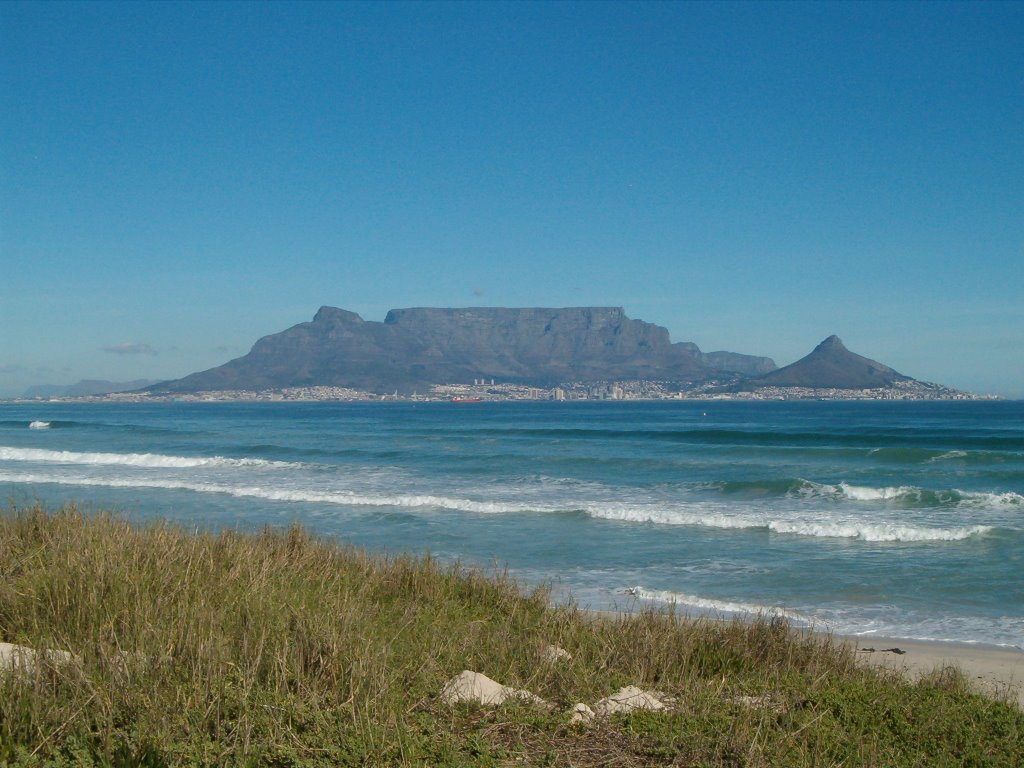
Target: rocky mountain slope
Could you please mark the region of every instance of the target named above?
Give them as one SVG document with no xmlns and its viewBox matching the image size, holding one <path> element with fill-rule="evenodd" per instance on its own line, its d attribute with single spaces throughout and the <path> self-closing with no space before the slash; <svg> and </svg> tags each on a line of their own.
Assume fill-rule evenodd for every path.
<svg viewBox="0 0 1024 768">
<path fill-rule="evenodd" d="M 756 376 L 776 369 L 771 359 L 727 352 L 704 353 L 693 343 L 671 343 L 667 328 L 626 317 L 623 309 L 606 307 L 546 308 L 418 308 L 390 310 L 383 322 L 365 321 L 353 312 L 325 306 L 310 321 L 258 340 L 248 354 L 215 368 L 153 387 L 153 391 L 176 392 L 239 389 L 257 389 L 321 385 L 350 387 L 375 391 L 410 391 L 438 383 L 468 383 L 478 378 L 543 386 L 569 381 L 625 379 L 653 379 L 679 381 L 701 381 L 728 375 Z"/>
<path fill-rule="evenodd" d="M 823 341 L 809 354 L 796 362 L 753 379 L 748 384 L 752 386 L 771 386 L 852 389 L 890 387 L 897 382 L 906 382 L 914 380 L 887 366 L 849 351 L 837 336 L 833 335 Z"/>
</svg>

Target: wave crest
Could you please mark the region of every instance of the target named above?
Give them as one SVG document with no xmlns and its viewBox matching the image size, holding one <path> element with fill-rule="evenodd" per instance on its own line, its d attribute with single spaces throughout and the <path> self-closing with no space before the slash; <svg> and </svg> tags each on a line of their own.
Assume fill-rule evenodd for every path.
<svg viewBox="0 0 1024 768">
<path fill-rule="evenodd" d="M 705 612 L 757 615 L 767 615 L 780 616 L 800 622 L 806 622 L 805 618 L 799 614 L 780 606 L 776 606 L 714 599 L 663 590 L 650 590 L 637 586 L 625 590 L 626 594 L 645 600 L 664 604 L 689 606 Z"/>
<path fill-rule="evenodd" d="M 727 529 L 764 529 L 775 533 L 822 538 L 849 538 L 872 542 L 923 542 L 956 541 L 987 533 L 992 530 L 991 526 L 980 525 L 951 528 L 934 528 L 910 526 L 897 523 L 827 522 L 812 520 L 777 520 L 749 515 L 736 515 L 706 510 L 699 512 L 689 512 L 622 505 L 594 505 L 584 510 L 589 516 L 619 521 L 668 525 L 683 525 Z"/>
<path fill-rule="evenodd" d="M 955 459 L 966 458 L 968 454 L 966 451 L 960 450 L 951 450 L 928 459 L 928 462 L 932 463 L 940 461 Z"/>
<path fill-rule="evenodd" d="M 9 461 L 93 465 L 110 465 L 156 468 L 239 467 L 272 466 L 276 467 L 299 466 L 291 463 L 250 458 L 204 457 L 190 457 L 155 454 L 58 451 L 45 449 L 4 447 L 0 445 L 0 460 Z"/>
<path fill-rule="evenodd" d="M 0 473 L 0 482 L 126 488 L 149 488 L 221 494 L 242 498 L 256 498 L 272 501 L 314 503 L 350 506 L 410 508 L 430 508 L 487 514 L 502 513 L 557 511 L 536 505 L 489 501 L 480 501 L 424 494 L 371 494 L 348 491 L 324 491 L 224 484 L 144 477 L 120 478 L 99 478 L 32 474 Z"/>
<path fill-rule="evenodd" d="M 957 541 L 984 534 L 992 530 L 991 526 L 978 525 L 951 529 L 914 527 L 893 523 L 883 523 L 869 524 L 852 522 L 842 523 L 831 523 L 772 521 L 768 526 L 770 530 L 779 533 L 818 537 L 849 538 L 871 542 L 916 542 Z"/>
</svg>

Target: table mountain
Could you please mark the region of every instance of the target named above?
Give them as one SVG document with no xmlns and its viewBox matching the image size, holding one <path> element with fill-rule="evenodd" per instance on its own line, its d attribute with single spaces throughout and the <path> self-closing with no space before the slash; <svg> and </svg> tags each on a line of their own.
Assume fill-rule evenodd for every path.
<svg viewBox="0 0 1024 768">
<path fill-rule="evenodd" d="M 415 308 L 390 310 L 383 322 L 365 321 L 353 312 L 325 306 L 310 321 L 258 340 L 249 353 L 224 365 L 152 387 L 154 391 L 185 392 L 208 390 L 257 389 L 321 385 L 350 387 L 373 391 L 410 391 L 438 383 L 468 383 L 478 379 L 543 386 L 569 381 L 640 379 L 701 381 L 728 374 L 756 375 L 776 369 L 771 359 L 726 352 L 702 353 L 694 343 L 672 343 L 665 327 L 626 317 L 623 309 L 606 307 L 546 308 Z"/>
</svg>

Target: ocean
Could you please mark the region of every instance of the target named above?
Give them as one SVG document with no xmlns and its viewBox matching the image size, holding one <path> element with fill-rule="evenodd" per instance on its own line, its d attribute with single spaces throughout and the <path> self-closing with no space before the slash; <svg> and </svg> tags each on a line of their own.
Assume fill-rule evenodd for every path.
<svg viewBox="0 0 1024 768">
<path fill-rule="evenodd" d="M 672 605 L 678 613 L 731 617 L 767 613 L 784 614 L 794 625 L 845 634 L 1024 647 L 1024 402 L 675 402 L 313 403 L 0 404 L 0 495 L 21 506 L 40 499 L 52 509 L 72 500 L 88 511 L 113 510 L 137 522 L 163 518 L 191 528 L 253 530 L 299 522 L 311 530 L 380 553 L 429 553 L 436 558 L 507 572 L 526 587 L 549 585 L 555 600 L 573 600 L 583 608 L 626 611 Z"/>
</svg>

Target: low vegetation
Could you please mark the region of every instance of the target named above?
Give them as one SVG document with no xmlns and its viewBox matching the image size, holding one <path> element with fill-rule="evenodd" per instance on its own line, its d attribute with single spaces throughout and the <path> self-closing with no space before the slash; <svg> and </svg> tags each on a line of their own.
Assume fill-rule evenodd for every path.
<svg viewBox="0 0 1024 768">
<path fill-rule="evenodd" d="M 827 638 L 794 632 L 782 620 L 724 623 L 645 613 L 610 621 L 569 606 L 551 606 L 543 590 L 526 595 L 506 578 L 439 564 L 428 557 L 381 558 L 313 537 L 297 526 L 284 531 L 193 533 L 164 523 L 138 527 L 108 515 L 84 515 L 70 507 L 51 514 L 39 506 L 9 509 L 0 519 L 0 641 L 75 655 L 37 654 L 34 665 L 8 665 L 0 671 L 0 766 L 85 765 L 345 766 L 349 765 L 856 766 L 1020 765 L 1024 754 L 1024 714 L 1014 705 L 973 694 L 958 672 L 943 669 L 916 684 L 858 663 L 850 649 Z M 531 691 L 554 705 L 549 708 L 513 701 L 496 708 L 443 704 L 438 695 L 447 680 L 465 669 L 480 671 L 508 686 Z M 577 702 L 591 703 L 630 683 L 661 692 L 675 701 L 670 711 L 637 711 L 570 726 L 567 712 Z M 566 648 L 572 659 L 545 662 L 548 643 Z"/>
</svg>

